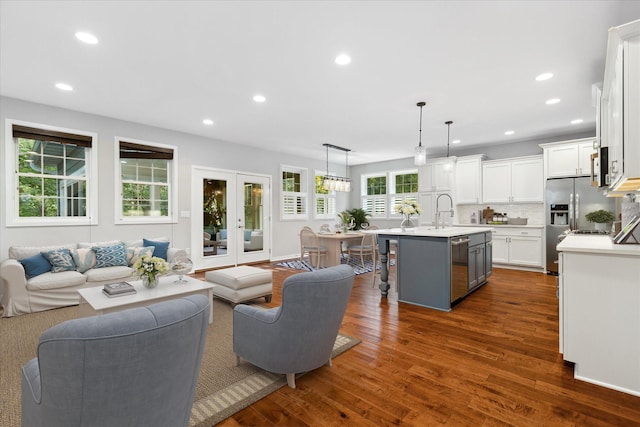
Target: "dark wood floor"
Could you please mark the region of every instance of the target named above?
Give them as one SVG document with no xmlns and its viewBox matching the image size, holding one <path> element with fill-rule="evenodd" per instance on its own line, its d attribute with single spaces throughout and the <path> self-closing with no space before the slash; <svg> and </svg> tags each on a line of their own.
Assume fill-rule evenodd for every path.
<svg viewBox="0 0 640 427">
<path fill-rule="evenodd" d="M 379 291 L 371 286 L 371 273 L 357 276 L 341 332 L 362 339 L 361 343 L 335 359 L 332 367 L 323 367 L 296 379 L 296 390 L 284 387 L 222 422 L 222 426 L 269 426 L 396 425 L 427 426 L 443 424 L 455 426 L 640 426 L 640 398 L 573 379 L 573 367 L 563 361 L 558 351 L 558 317 L 555 278 L 544 274 L 502 269 L 495 269 L 489 283 L 464 300 L 450 314 L 398 302 L 393 287 L 388 299 L 381 299 Z M 280 305 L 281 282 L 295 271 L 260 263 L 259 267 L 274 269 L 274 295 L 271 305 Z"/>
</svg>

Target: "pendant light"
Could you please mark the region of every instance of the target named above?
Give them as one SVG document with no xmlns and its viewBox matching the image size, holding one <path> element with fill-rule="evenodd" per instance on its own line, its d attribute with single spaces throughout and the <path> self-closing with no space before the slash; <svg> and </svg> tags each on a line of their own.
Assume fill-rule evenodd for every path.
<svg viewBox="0 0 640 427">
<path fill-rule="evenodd" d="M 417 105 L 420 109 L 420 115 L 419 138 L 419 144 L 415 148 L 415 154 L 414 161 L 415 165 L 426 165 L 426 151 L 421 142 L 422 124 L 422 110 L 426 103 L 427 102 L 418 102 Z"/>
<path fill-rule="evenodd" d="M 326 169 L 325 174 L 322 179 L 323 188 L 328 191 L 336 191 L 351 192 L 351 181 L 348 177 L 348 153 L 350 149 L 345 148 L 326 143 L 322 145 L 326 147 Z M 344 151 L 346 156 L 345 165 L 345 176 L 343 177 L 331 175 L 329 173 L 329 148 Z"/>
<path fill-rule="evenodd" d="M 446 162 L 444 165 L 444 170 L 450 173 L 453 169 L 453 160 L 449 158 L 450 138 L 450 126 L 453 122 L 449 120 L 444 123 L 447 125 L 447 153 L 446 158 L 447 156 Z"/>
</svg>

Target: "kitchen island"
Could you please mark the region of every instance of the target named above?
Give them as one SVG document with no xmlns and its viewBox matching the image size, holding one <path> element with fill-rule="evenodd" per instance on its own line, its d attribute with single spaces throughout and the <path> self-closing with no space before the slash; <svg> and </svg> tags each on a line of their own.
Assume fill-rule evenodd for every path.
<svg viewBox="0 0 640 427">
<path fill-rule="evenodd" d="M 491 229 L 476 227 L 449 227 L 442 229 L 431 227 L 416 227 L 409 229 L 398 228 L 364 231 L 377 234 L 381 265 L 381 281 L 379 288 L 383 297 L 387 297 L 390 286 L 388 282 L 388 259 L 391 242 L 397 242 L 397 251 L 396 255 L 398 300 L 404 302 L 450 312 L 452 305 L 485 283 L 492 272 L 491 237 Z"/>
<path fill-rule="evenodd" d="M 640 397 L 640 245 L 626 244 L 614 244 L 609 236 L 579 235 L 568 235 L 557 247 L 559 254 L 558 296 L 559 300 L 559 350 L 565 360 L 574 363 L 574 377 L 579 379 Z"/>
</svg>

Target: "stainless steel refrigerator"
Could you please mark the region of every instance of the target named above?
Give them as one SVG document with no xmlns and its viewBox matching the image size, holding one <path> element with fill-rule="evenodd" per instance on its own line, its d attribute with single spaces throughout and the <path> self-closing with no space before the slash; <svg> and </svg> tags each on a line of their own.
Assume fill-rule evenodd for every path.
<svg viewBox="0 0 640 427">
<path fill-rule="evenodd" d="M 545 193 L 546 239 L 546 266 L 548 273 L 557 274 L 558 270 L 558 254 L 556 247 L 559 242 L 559 237 L 567 230 L 577 230 L 582 231 L 595 230 L 594 224 L 588 222 L 585 217 L 587 213 L 600 209 L 615 212 L 615 199 L 604 197 L 601 189 L 591 186 L 589 177 L 582 177 L 578 178 L 570 178 L 548 179 L 546 183 Z"/>
</svg>

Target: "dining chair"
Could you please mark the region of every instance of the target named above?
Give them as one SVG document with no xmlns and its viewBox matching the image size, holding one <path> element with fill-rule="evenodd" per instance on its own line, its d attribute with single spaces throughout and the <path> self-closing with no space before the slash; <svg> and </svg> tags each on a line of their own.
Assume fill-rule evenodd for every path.
<svg viewBox="0 0 640 427">
<path fill-rule="evenodd" d="M 315 257 L 316 270 L 320 268 L 321 260 L 322 257 L 326 257 L 327 253 L 327 247 L 320 245 L 320 243 L 317 234 L 309 227 L 306 226 L 301 229 L 300 234 L 301 249 L 300 252 L 300 261 L 302 264 L 305 254 L 308 254 L 310 264 L 313 265 L 314 257 Z"/>
<path fill-rule="evenodd" d="M 362 237 L 361 241 L 359 245 L 354 245 L 348 246 L 347 251 L 347 263 L 349 263 L 352 255 L 356 256 L 360 256 L 361 261 L 363 269 L 365 267 L 364 256 L 371 257 L 372 261 L 375 261 L 374 252 L 375 254 L 375 246 L 376 244 L 375 239 L 376 235 L 371 233 L 364 233 Z"/>
</svg>

